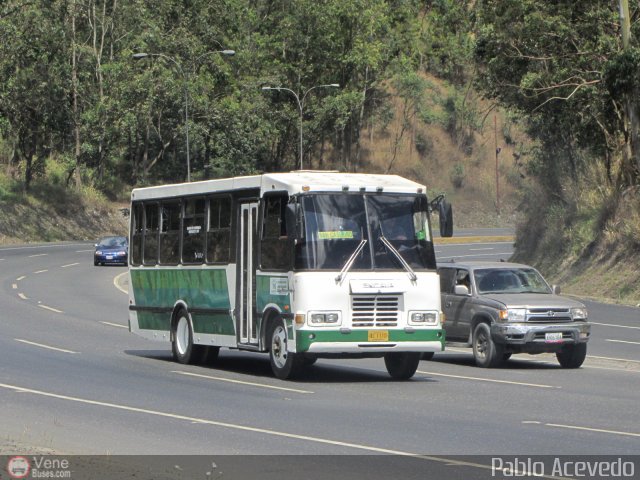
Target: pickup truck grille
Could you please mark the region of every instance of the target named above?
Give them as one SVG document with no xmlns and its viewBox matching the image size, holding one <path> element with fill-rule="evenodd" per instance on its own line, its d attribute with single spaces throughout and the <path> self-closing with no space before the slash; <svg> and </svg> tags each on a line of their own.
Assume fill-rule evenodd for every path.
<svg viewBox="0 0 640 480">
<path fill-rule="evenodd" d="M 400 307 L 400 301 L 401 297 L 398 295 L 354 295 L 351 300 L 352 320 L 352 327 L 393 327 L 397 326 Z"/>
<path fill-rule="evenodd" d="M 527 311 L 527 321 L 534 323 L 563 323 L 572 322 L 570 310 L 566 308 L 534 308 Z"/>
</svg>

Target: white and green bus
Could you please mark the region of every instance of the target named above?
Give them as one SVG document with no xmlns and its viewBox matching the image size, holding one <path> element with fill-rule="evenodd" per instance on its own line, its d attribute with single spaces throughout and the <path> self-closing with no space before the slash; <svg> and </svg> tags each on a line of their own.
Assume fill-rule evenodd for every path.
<svg viewBox="0 0 640 480">
<path fill-rule="evenodd" d="M 331 172 L 297 171 L 134 189 L 132 193 L 129 265 L 130 284 L 129 331 L 150 339 L 171 342 L 174 358 L 181 363 L 196 363 L 217 358 L 220 347 L 269 353 L 273 373 L 282 380 L 297 374 L 320 358 L 383 357 L 389 374 L 398 380 L 413 377 L 422 354 L 444 350 L 440 294 L 429 214 L 430 207 L 424 186 L 395 175 L 351 174 Z"/>
</svg>

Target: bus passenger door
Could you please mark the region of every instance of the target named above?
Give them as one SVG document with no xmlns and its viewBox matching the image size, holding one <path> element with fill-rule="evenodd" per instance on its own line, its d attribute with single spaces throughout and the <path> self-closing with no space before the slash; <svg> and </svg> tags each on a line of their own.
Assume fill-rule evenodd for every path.
<svg viewBox="0 0 640 480">
<path fill-rule="evenodd" d="M 239 343 L 258 345 L 255 309 L 256 266 L 257 234 L 258 203 L 240 203 L 240 230 L 237 268 L 238 288 L 237 305 L 236 310 L 238 314 L 236 318 L 239 335 Z"/>
</svg>

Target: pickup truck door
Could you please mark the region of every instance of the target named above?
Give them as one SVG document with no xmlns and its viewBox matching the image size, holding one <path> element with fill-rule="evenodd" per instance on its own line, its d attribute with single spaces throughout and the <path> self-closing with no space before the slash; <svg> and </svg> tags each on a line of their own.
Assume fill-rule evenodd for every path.
<svg viewBox="0 0 640 480">
<path fill-rule="evenodd" d="M 469 273 L 466 269 L 457 269 L 453 281 L 451 288 L 449 288 L 443 300 L 443 310 L 446 316 L 445 329 L 446 327 L 447 340 L 465 341 L 469 338 L 470 320 L 470 314 L 472 297 L 469 295 L 458 295 L 454 293 L 454 289 L 455 285 L 466 285 L 470 290 Z"/>
</svg>

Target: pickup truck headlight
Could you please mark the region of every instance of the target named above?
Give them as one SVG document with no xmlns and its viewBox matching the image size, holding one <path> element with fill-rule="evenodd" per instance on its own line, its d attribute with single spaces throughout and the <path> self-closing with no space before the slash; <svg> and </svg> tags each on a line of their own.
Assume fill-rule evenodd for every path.
<svg viewBox="0 0 640 480">
<path fill-rule="evenodd" d="M 309 324 L 316 326 L 332 326 L 340 324 L 340 312 L 310 312 L 309 317 Z"/>
<path fill-rule="evenodd" d="M 516 322 L 526 322 L 526 314 L 527 310 L 523 308 L 515 308 L 513 309 L 501 310 L 499 314 L 499 318 L 503 321 Z"/>
<path fill-rule="evenodd" d="M 439 320 L 439 312 L 433 311 L 412 311 L 409 315 L 409 325 L 436 325 Z"/>
<path fill-rule="evenodd" d="M 580 307 L 576 308 L 572 308 L 571 310 L 571 314 L 572 320 L 586 320 L 588 316 L 588 312 L 586 308 L 584 307 Z"/>
</svg>

